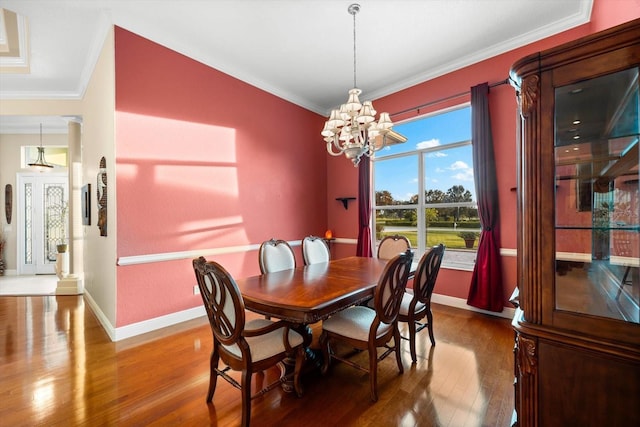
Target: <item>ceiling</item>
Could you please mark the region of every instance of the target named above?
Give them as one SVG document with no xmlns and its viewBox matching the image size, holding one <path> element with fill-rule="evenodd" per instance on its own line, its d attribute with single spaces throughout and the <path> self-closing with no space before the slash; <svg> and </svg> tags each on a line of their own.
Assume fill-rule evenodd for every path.
<svg viewBox="0 0 640 427">
<path fill-rule="evenodd" d="M 312 111 L 324 115 L 346 100 L 347 92 L 353 85 L 353 18 L 346 10 L 353 0 L 128 0 L 3 0 L 0 6 L 26 18 L 28 39 L 28 73 L 0 73 L 0 101 L 10 99 L 78 99 L 82 97 L 110 25 L 116 25 L 138 34 Z M 590 21 L 592 0 L 360 0 L 361 10 L 356 16 L 357 86 L 363 90 L 362 100 L 375 99 Z M 48 118 L 1 116 L 0 133 L 11 133 L 30 122 L 39 123 Z"/>
</svg>

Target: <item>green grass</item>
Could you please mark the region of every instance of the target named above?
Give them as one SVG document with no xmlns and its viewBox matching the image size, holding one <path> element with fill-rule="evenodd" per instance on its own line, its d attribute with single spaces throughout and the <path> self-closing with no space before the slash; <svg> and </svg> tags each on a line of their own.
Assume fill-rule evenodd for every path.
<svg viewBox="0 0 640 427">
<path fill-rule="evenodd" d="M 427 231 L 427 247 L 438 245 L 439 243 L 443 243 L 447 249 L 466 249 L 465 243 L 463 239 L 457 236 L 458 231 L 454 230 L 448 231 L 443 231 L 440 230 L 436 231 Z M 408 238 L 413 248 L 418 247 L 417 236 L 417 231 L 406 231 L 401 233 L 400 233 Z M 390 235 L 396 234 L 396 232 L 380 232 L 381 238 Z M 477 250 L 478 239 L 477 238 L 473 248 Z"/>
</svg>

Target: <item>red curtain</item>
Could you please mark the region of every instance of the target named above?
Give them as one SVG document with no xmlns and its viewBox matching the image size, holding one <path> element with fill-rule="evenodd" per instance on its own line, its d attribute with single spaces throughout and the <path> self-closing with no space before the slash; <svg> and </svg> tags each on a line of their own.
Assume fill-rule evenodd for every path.
<svg viewBox="0 0 640 427">
<path fill-rule="evenodd" d="M 503 309 L 503 292 L 499 246 L 499 225 L 498 192 L 495 171 L 495 163 L 488 100 L 489 87 L 487 82 L 471 88 L 472 125 L 473 165 L 479 216 L 482 229 L 468 297 L 467 304 L 478 308 L 501 313 Z"/>
<path fill-rule="evenodd" d="M 358 206 L 359 226 L 358 243 L 357 241 L 356 255 L 364 257 L 372 257 L 371 232 L 370 226 L 371 216 L 370 183 L 370 158 L 366 156 L 362 156 L 359 165 L 359 175 L 358 198 L 359 202 Z"/>
</svg>

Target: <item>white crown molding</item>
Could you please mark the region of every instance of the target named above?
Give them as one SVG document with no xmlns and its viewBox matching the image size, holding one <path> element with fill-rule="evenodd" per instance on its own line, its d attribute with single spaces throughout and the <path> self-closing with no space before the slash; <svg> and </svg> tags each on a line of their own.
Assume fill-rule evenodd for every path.
<svg viewBox="0 0 640 427">
<path fill-rule="evenodd" d="M 68 123 L 72 121 L 82 123 L 81 117 L 75 116 L 0 116 L 0 134 L 6 135 L 15 134 L 37 134 L 39 124 L 43 124 L 43 134 L 68 134 Z"/>
<path fill-rule="evenodd" d="M 76 91 L 77 97 L 80 98 L 84 97 L 85 92 L 98 61 L 107 37 L 110 31 L 114 27 L 111 19 L 104 10 L 100 12 L 99 21 L 94 38 L 92 41 L 87 60 L 81 74 L 79 84 Z"/>
<path fill-rule="evenodd" d="M 373 100 L 392 94 L 416 85 L 433 79 L 504 53 L 508 52 L 512 50 L 541 40 L 590 22 L 593 4 L 593 0 L 580 2 L 580 10 L 575 14 L 565 19 L 559 20 L 547 25 L 536 28 L 535 30 L 504 41 L 491 47 L 463 57 L 439 67 L 415 75 L 409 78 L 387 87 L 374 91 L 368 93 L 368 97 Z"/>
<path fill-rule="evenodd" d="M 19 56 L 15 57 L 4 56 L 0 57 L 0 72 L 7 73 L 29 73 L 29 62 L 30 54 L 28 26 L 26 18 L 16 13 L 19 49 L 18 47 Z M 2 13 L 2 18 L 4 22 L 4 13 Z M 6 24 L 3 24 L 4 29 Z"/>
</svg>

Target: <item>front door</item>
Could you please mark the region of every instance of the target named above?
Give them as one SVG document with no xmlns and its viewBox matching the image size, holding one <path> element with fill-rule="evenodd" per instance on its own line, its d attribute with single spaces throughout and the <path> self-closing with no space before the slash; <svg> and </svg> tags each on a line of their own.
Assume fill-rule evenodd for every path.
<svg viewBox="0 0 640 427">
<path fill-rule="evenodd" d="M 18 274 L 54 274 L 58 244 L 63 243 L 68 244 L 68 177 L 66 173 L 19 173 L 17 177 L 18 189 L 18 206 L 17 210 L 18 222 L 18 254 L 17 259 Z"/>
</svg>

